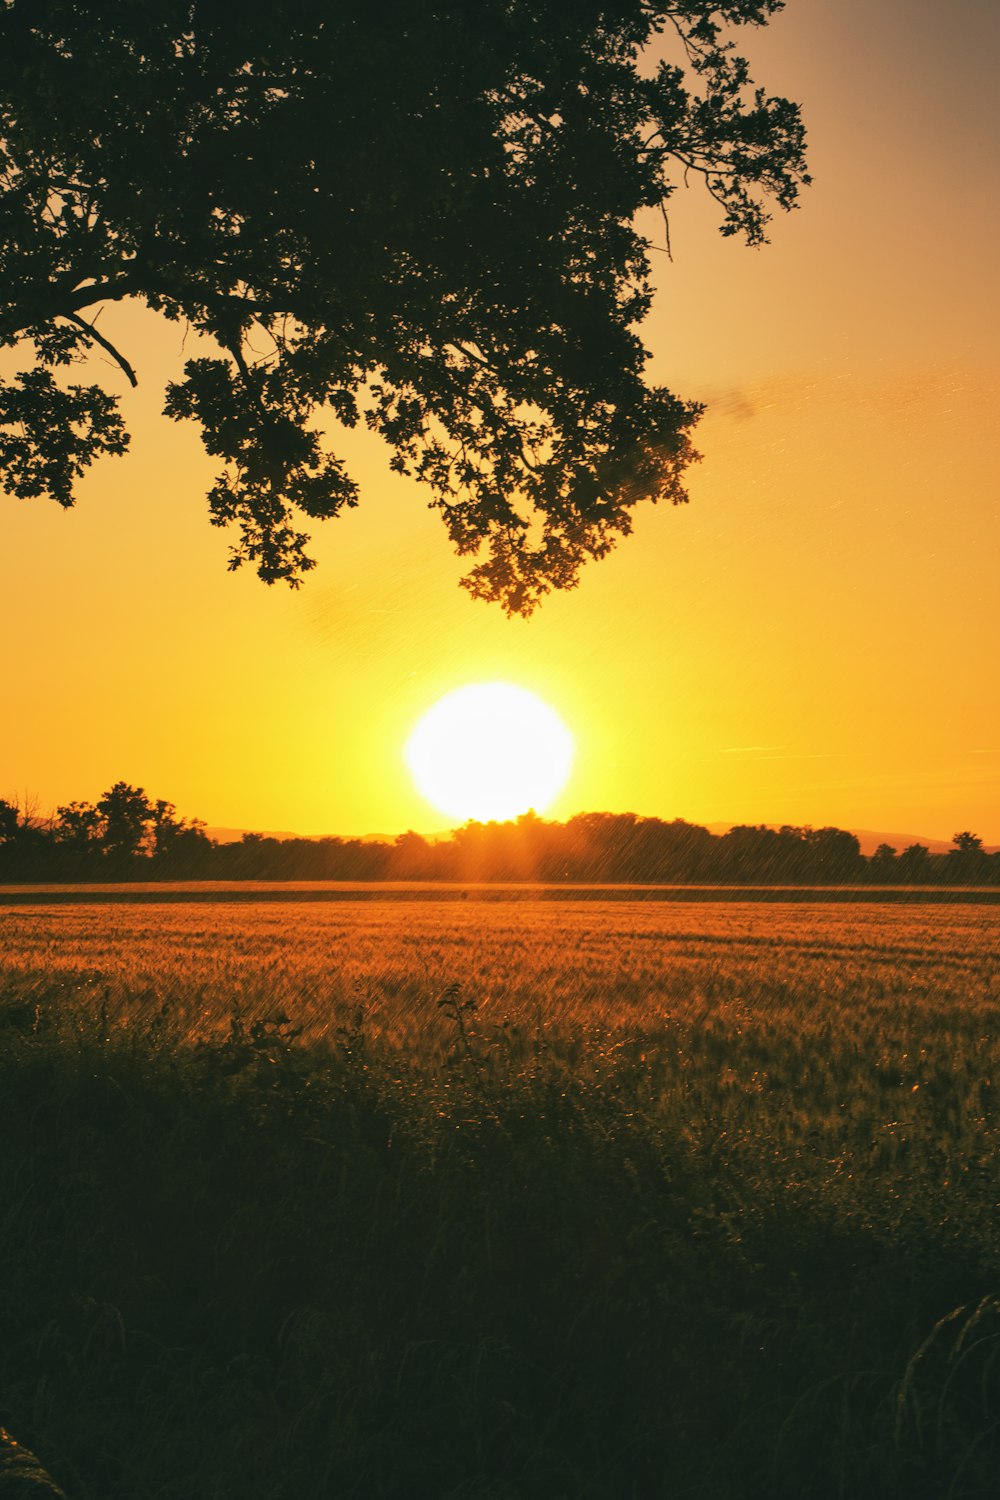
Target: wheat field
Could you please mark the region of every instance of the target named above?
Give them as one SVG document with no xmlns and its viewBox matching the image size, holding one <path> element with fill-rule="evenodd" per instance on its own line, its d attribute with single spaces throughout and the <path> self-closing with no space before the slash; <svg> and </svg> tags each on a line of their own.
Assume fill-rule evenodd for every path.
<svg viewBox="0 0 1000 1500">
<path fill-rule="evenodd" d="M 543 1045 L 549 1065 L 562 1064 L 579 1083 L 595 1071 L 629 1068 L 629 1088 L 676 1111 L 686 1133 L 737 1130 L 743 1136 L 853 1150 L 867 1169 L 895 1162 L 915 1139 L 960 1175 L 997 1153 L 992 1080 L 1000 1074 L 1000 913 L 993 907 L 741 903 L 647 904 L 639 901 L 238 903 L 222 901 L 200 905 L 50 906 L 0 912 L 1 978 L 9 1004 L 37 1006 L 41 1021 L 85 1028 L 99 1013 L 117 1035 L 140 1034 L 150 1023 L 179 1045 L 225 1037 L 234 1020 L 295 1032 L 297 1045 L 337 1048 L 347 1030 L 359 1030 L 384 1056 L 429 1069 L 447 1061 L 454 1047 L 453 1007 L 439 1005 L 442 996 L 457 989 L 468 1006 L 478 1066 L 508 1085 Z M 955 1183 L 943 1168 L 935 1193 Z"/>
<path fill-rule="evenodd" d="M 236 998 L 242 1006 L 294 1006 L 299 1023 L 322 1031 L 363 990 L 393 1031 L 420 1030 L 432 1002 L 446 985 L 461 983 L 491 1015 L 543 1012 L 549 1025 L 568 1021 L 655 1026 L 662 1017 L 710 1003 L 742 1001 L 766 1020 L 775 1007 L 796 998 L 833 1015 L 843 1006 L 853 1015 L 873 1004 L 889 1022 L 895 1007 L 908 1007 L 911 1014 L 995 1005 L 1000 997 L 1000 910 L 992 906 L 726 902 L 682 904 L 587 900 L 486 902 L 422 901 L 246 904 L 221 900 L 199 904 L 61 905 L 0 908 L 0 975 L 9 988 L 63 986 L 85 1003 L 101 986 L 123 996 L 154 993 L 207 1023 Z"/>
<path fill-rule="evenodd" d="M 973 1500 L 990 1495 L 1000 1454 L 1000 1144 L 994 1090 L 1000 1044 L 1000 912 L 986 905 L 530 900 L 218 901 L 194 903 L 44 904 L 0 908 L 0 1241 L 5 1277 L 0 1418 L 80 1492 L 120 1500 L 305 1497 L 650 1500 L 676 1492 L 705 1499 Z"/>
</svg>

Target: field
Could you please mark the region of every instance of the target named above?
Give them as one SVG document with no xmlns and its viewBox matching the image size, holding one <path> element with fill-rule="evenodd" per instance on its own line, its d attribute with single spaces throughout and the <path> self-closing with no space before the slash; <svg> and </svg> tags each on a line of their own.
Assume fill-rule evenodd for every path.
<svg viewBox="0 0 1000 1500">
<path fill-rule="evenodd" d="M 440 900 L 230 901 L 222 891 L 201 902 L 19 903 L 0 908 L 0 1118 L 3 1130 L 0 1422 L 37 1451 L 74 1500 L 326 1500 L 326 1496 L 600 1500 L 831 1496 L 921 1500 L 993 1496 L 1000 1453 L 1000 1259 L 997 1108 L 1000 912 L 996 905 L 822 901 Z"/>
</svg>

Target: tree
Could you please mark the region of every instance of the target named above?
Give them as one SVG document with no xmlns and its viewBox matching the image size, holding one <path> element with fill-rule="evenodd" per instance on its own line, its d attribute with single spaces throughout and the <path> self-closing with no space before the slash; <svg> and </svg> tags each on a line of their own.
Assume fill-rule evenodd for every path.
<svg viewBox="0 0 1000 1500">
<path fill-rule="evenodd" d="M 0 798 L 0 844 L 11 842 L 16 839 L 21 827 L 20 811 L 18 805 Z"/>
<path fill-rule="evenodd" d="M 81 867 L 90 868 L 99 865 L 127 874 L 141 860 L 150 860 L 173 873 L 188 866 L 195 867 L 209 846 L 200 820 L 177 820 L 175 805 L 160 798 L 153 802 L 142 788 L 119 781 L 106 791 L 96 804 L 74 802 L 58 808 L 53 831 L 56 841 L 64 846 Z"/>
<path fill-rule="evenodd" d="M 650 256 L 654 246 L 635 220 L 641 209 L 665 212 L 679 178 L 700 177 L 722 212 L 722 233 L 761 243 L 771 202 L 791 209 L 806 177 L 799 107 L 753 86 L 729 28 L 765 25 L 783 0 L 385 0 L 379 6 L 348 0 L 0 0 L 0 344 L 32 351 L 32 365 L 0 389 L 0 479 L 13 494 L 73 504 L 75 481 L 98 456 L 123 454 L 129 442 L 116 395 L 97 384 L 67 383 L 65 370 L 91 352 L 105 355 L 135 385 L 134 361 L 98 325 L 101 307 L 131 298 L 205 337 L 167 392 L 166 413 L 199 423 L 206 450 L 224 466 L 208 497 L 212 524 L 239 527 L 230 566 L 252 563 L 264 580 L 296 582 L 311 565 L 301 520 L 331 517 L 358 502 L 358 487 L 327 442 L 323 423 L 366 424 L 390 445 L 392 467 L 426 482 L 458 554 L 476 560 L 463 582 L 472 594 L 527 614 L 548 589 L 573 586 L 583 561 L 604 556 L 629 529 L 640 500 L 682 502 L 697 406 L 643 380 L 646 353 L 636 331 L 651 302 Z"/>
<path fill-rule="evenodd" d="M 112 786 L 95 805 L 100 818 L 100 839 L 105 857 L 116 863 L 125 863 L 149 851 L 152 829 L 155 824 L 155 810 L 144 790 L 120 781 Z"/>
<path fill-rule="evenodd" d="M 38 817 L 33 800 L 26 797 L 12 801 L 0 797 L 0 879 L 32 878 L 44 861 L 47 838 L 47 829 Z"/>
<path fill-rule="evenodd" d="M 427 879 L 432 860 L 432 847 L 425 838 L 411 829 L 397 836 L 393 842 L 390 867 L 390 878 L 401 880 L 414 880 Z"/>
<path fill-rule="evenodd" d="M 804 829 L 804 840 L 808 856 L 805 862 L 809 870 L 810 877 L 828 883 L 847 881 L 859 878 L 864 873 L 864 863 L 860 851 L 860 843 L 856 835 L 844 830 L 829 826 L 818 829 Z"/>
<path fill-rule="evenodd" d="M 99 848 L 101 833 L 101 815 L 94 805 L 85 802 L 74 801 L 67 805 L 57 807 L 53 832 L 56 841 L 69 847 L 74 853 L 83 854 Z"/>
<path fill-rule="evenodd" d="M 953 848 L 948 851 L 945 862 L 946 878 L 964 883 L 975 883 L 988 879 L 991 866 L 989 856 L 983 847 L 982 838 L 970 831 L 966 830 L 953 834 Z"/>
<path fill-rule="evenodd" d="M 918 883 L 927 881 L 930 877 L 932 869 L 928 847 L 916 842 L 907 846 L 899 857 L 898 868 L 901 878 L 907 881 Z"/>
<path fill-rule="evenodd" d="M 193 876 L 207 856 L 210 845 L 203 821 L 198 819 L 177 819 L 175 803 L 158 798 L 151 806 L 151 813 L 146 824 L 145 840 L 159 873 L 169 872 L 174 873 L 189 872 Z"/>
</svg>

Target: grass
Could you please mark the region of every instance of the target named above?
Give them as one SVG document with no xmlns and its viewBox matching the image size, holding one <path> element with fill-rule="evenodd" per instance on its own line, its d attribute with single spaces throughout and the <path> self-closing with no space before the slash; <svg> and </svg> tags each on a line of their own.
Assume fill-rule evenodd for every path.
<svg viewBox="0 0 1000 1500">
<path fill-rule="evenodd" d="M 0 994 L 0 1422 L 40 1455 L 74 1500 L 325 1500 L 325 1496 L 743 1500 L 752 1496 L 962 1500 L 993 1494 L 1000 1451 L 1000 1343 L 996 1075 L 999 914 L 983 906 L 434 902 L 235 905 L 11 906 L 0 914 L 3 978 Z"/>
</svg>

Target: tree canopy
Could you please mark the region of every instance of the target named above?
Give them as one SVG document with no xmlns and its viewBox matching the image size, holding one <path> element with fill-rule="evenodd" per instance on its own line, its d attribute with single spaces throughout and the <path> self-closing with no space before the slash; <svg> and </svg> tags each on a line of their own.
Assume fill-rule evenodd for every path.
<svg viewBox="0 0 1000 1500">
<path fill-rule="evenodd" d="M 957 834 L 952 851 L 932 855 L 926 846 L 912 843 L 900 856 L 886 843 L 866 859 L 856 834 L 832 827 L 736 825 L 720 835 L 680 819 L 669 821 L 627 813 L 580 813 L 565 823 L 549 822 L 530 812 L 505 822 L 470 822 L 432 841 L 411 830 L 391 840 L 326 837 L 306 838 L 245 832 L 237 842 L 216 841 L 199 819 L 178 819 L 173 802 L 150 798 L 143 788 L 118 781 L 95 803 L 76 801 L 57 808 L 54 817 L 41 819 L 34 808 L 0 799 L 0 881 L 181 880 L 314 880 L 592 883 L 710 885 L 1000 885 L 1000 851 L 988 852 L 976 834 Z"/>
<path fill-rule="evenodd" d="M 195 421 L 221 471 L 208 496 L 212 523 L 238 527 L 230 565 L 253 564 L 264 581 L 297 580 L 312 564 L 303 525 L 357 504 L 359 490 L 330 442 L 330 429 L 364 423 L 389 443 L 393 468 L 425 482 L 457 552 L 472 561 L 464 583 L 473 595 L 526 614 L 547 590 L 573 586 L 582 564 L 611 550 L 641 500 L 681 502 L 698 407 L 643 379 L 647 353 L 636 331 L 651 303 L 651 242 L 635 219 L 642 209 L 666 211 L 678 181 L 700 177 L 720 208 L 722 233 L 762 242 L 771 204 L 791 208 L 806 177 L 799 107 L 756 88 L 731 38 L 732 27 L 765 25 L 782 0 L 384 0 L 130 0 L 0 0 L 0 347 L 24 345 L 31 365 L 0 387 L 0 483 L 15 495 L 73 504 L 75 482 L 97 456 L 123 454 L 129 442 L 113 385 L 73 383 L 66 369 L 98 349 L 117 363 L 108 380 L 137 382 L 135 352 L 115 347 L 98 323 L 101 305 L 132 298 L 207 337 L 166 391 L 166 414 Z"/>
</svg>

